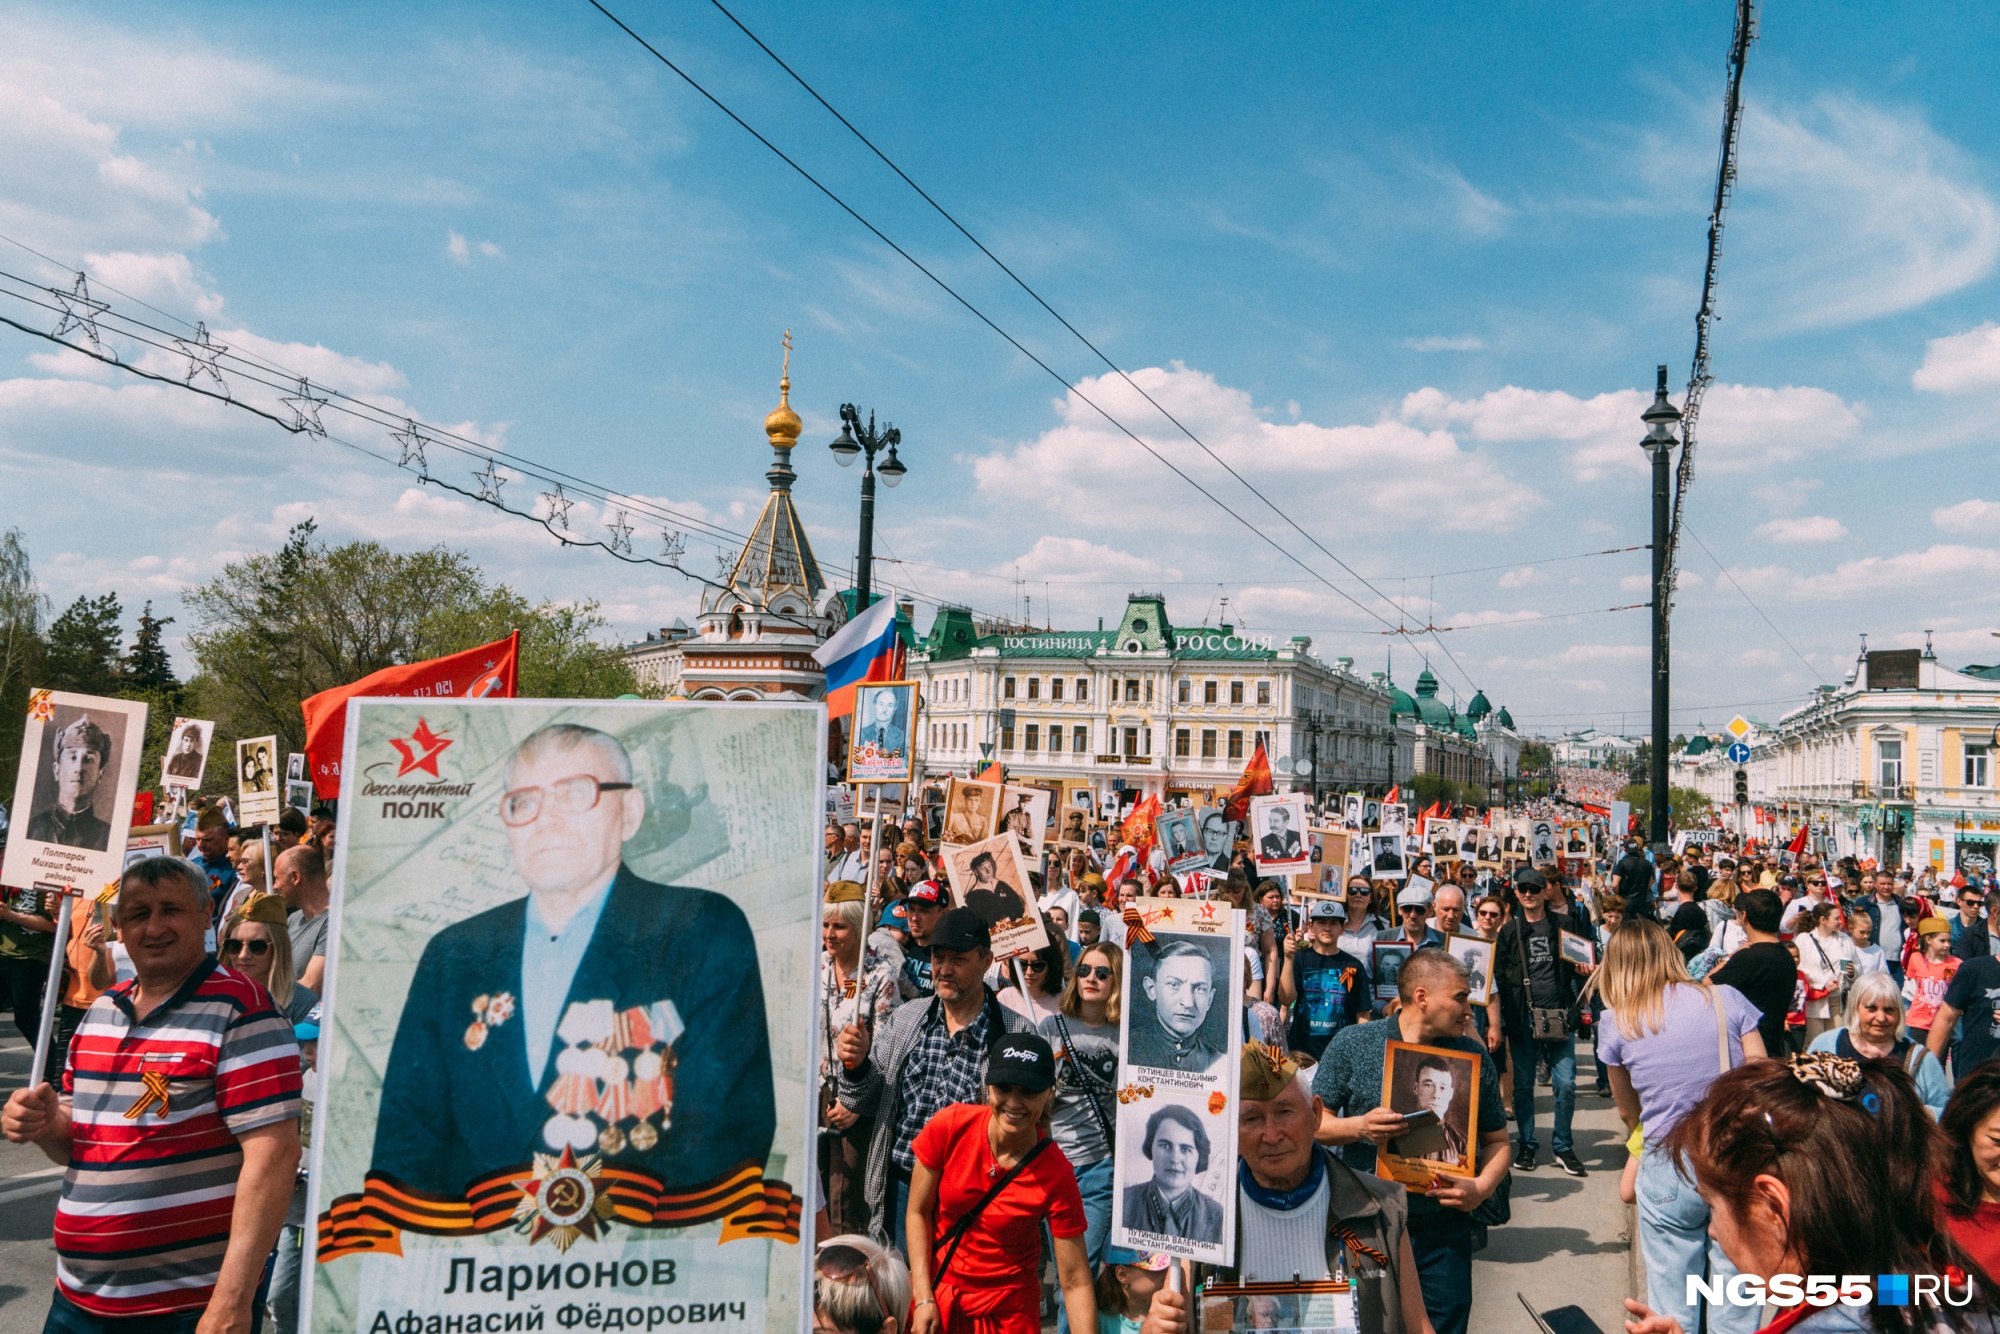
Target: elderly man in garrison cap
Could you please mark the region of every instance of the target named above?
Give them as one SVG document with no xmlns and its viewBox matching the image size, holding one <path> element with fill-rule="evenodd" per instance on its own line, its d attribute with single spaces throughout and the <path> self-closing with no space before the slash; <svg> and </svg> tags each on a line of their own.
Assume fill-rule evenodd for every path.
<svg viewBox="0 0 2000 1334">
<path fill-rule="evenodd" d="M 100 785 L 111 777 L 111 739 L 105 730 L 84 713 L 58 731 L 52 740 L 51 757 L 56 785 L 55 802 L 32 813 L 28 827 L 29 839 L 95 851 L 107 851 L 112 827 L 94 809 Z"/>
<path fill-rule="evenodd" d="M 371 1169 L 415 1190 L 458 1197 L 474 1182 L 570 1150 L 650 1173 L 672 1192 L 706 1185 L 768 1157 L 775 1131 L 773 1075 L 756 944 L 743 911 L 722 894 L 644 880 L 623 863 L 623 847 L 641 828 L 646 804 L 624 744 L 595 728 L 557 723 L 522 740 L 509 762 L 496 814 L 528 894 L 445 928 L 430 939 L 415 970 L 384 1076 Z"/>
<path fill-rule="evenodd" d="M 1214 1273 L 1223 1283 L 1342 1279 L 1352 1284 L 1353 1326 L 1363 1334 L 1420 1334 L 1428 1328 L 1416 1264 L 1407 1234 L 1407 1198 L 1404 1186 L 1353 1169 L 1337 1152 L 1314 1143 L 1323 1107 L 1291 1058 L 1280 1048 L 1252 1041 L 1243 1047 L 1238 1116 L 1240 1169 L 1237 1175 L 1237 1268 Z M 1153 1299 L 1142 1334 L 1190 1334 L 1188 1295 L 1163 1288 Z"/>
</svg>

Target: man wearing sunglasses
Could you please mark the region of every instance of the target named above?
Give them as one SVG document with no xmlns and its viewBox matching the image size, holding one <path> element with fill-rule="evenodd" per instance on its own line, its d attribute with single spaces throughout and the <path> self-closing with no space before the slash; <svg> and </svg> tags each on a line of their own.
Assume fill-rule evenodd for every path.
<svg viewBox="0 0 2000 1334">
<path fill-rule="evenodd" d="M 522 740 L 509 763 L 495 813 L 528 894 L 448 927 L 431 937 L 412 980 L 385 1073 L 371 1167 L 407 1187 L 457 1197 L 480 1176 L 532 1165 L 535 1154 L 596 1153 L 620 1167 L 650 1172 L 670 1191 L 705 1185 L 771 1153 L 775 1108 L 765 1002 L 753 936 L 742 910 L 721 894 L 644 880 L 623 864 L 623 850 L 644 822 L 646 802 L 623 744 L 590 727 L 558 723 Z"/>
</svg>

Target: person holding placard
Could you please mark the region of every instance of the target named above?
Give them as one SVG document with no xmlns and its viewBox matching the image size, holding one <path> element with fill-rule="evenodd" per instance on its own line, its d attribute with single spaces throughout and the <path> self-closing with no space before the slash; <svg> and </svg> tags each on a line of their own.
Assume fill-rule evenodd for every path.
<svg viewBox="0 0 2000 1334">
<path fill-rule="evenodd" d="M 1370 984 L 1365 964 L 1340 947 L 1347 915 L 1343 906 L 1335 900 L 1317 900 L 1308 911 L 1303 949 L 1298 934 L 1288 935 L 1284 943 L 1284 963 L 1279 994 L 1281 1002 L 1293 1008 L 1287 1046 L 1317 1060 L 1326 1045 L 1341 1028 L 1365 1021 L 1371 1010 Z"/>
</svg>

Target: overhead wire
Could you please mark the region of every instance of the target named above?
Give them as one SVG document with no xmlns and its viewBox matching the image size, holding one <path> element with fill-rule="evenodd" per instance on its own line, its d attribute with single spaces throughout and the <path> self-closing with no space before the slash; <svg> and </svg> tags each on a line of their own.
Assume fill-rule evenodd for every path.
<svg viewBox="0 0 2000 1334">
<path fill-rule="evenodd" d="M 713 106 L 784 163 L 837 207 L 893 251 L 974 317 L 1058 383 L 1071 395 L 1090 408 L 1121 434 L 1125 436 L 1218 508 L 1287 560 L 1296 565 L 1332 591 L 1386 626 L 1391 626 L 1388 618 L 1334 584 L 1207 488 L 1121 421 L 1040 356 L 1031 350 L 932 270 L 889 236 L 816 176 L 759 131 L 683 68 L 671 59 L 598 0 L 585 1 Z M 1272 508 L 1313 545 L 1358 579 L 1360 576 L 1303 530 L 1256 489 L 1217 457 L 1218 462 L 1266 504 Z M 1471 689 L 1474 681 L 1440 638 L 1438 643 Z M 1408 615 L 1402 608 L 1363 580 L 1363 584 L 1402 614 Z M 1202 441 L 1188 433 L 1212 459 L 1217 456 Z M 1392 626 L 1399 631 L 1407 631 L 1408 626 Z M 1162 408 L 1170 420 L 1175 420 Z M 1105 359 L 1116 370 L 1116 365 Z"/>
<path fill-rule="evenodd" d="M 1820 670 L 1792 642 L 1747 592 L 1690 526 L 1685 531 L 1716 566 L 1717 570 L 1731 585 L 1758 616 L 1800 661 L 1816 676 Z"/>
</svg>

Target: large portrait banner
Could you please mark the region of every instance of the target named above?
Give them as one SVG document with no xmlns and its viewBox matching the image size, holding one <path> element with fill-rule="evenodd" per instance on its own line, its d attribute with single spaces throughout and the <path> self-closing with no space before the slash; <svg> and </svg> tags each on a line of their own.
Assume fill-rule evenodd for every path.
<svg viewBox="0 0 2000 1334">
<path fill-rule="evenodd" d="M 810 1307 L 799 1223 L 815 1125 L 814 1011 L 825 713 L 816 705 L 356 698 L 348 703 L 328 979 L 319 1055 L 325 1083 L 314 1126 L 309 1204 L 317 1224 L 305 1327 L 320 1334 L 393 1334 L 413 1328 L 562 1329 L 698 1324 L 751 1334 L 799 1331 Z"/>
<path fill-rule="evenodd" d="M 1236 1200 L 1237 1110 L 1242 1023 L 1244 913 L 1221 900 L 1137 899 L 1140 925 L 1129 924 L 1122 1014 L 1111 1244 L 1221 1265 L 1232 1264 Z"/>
</svg>

